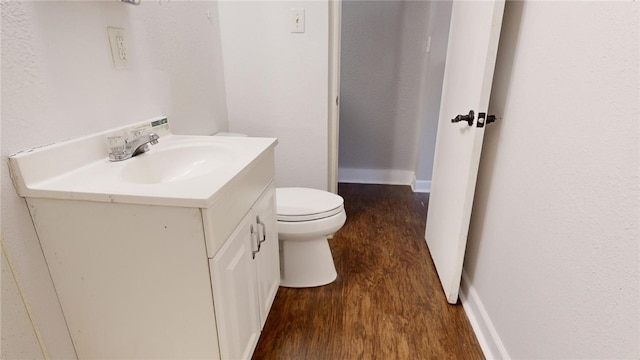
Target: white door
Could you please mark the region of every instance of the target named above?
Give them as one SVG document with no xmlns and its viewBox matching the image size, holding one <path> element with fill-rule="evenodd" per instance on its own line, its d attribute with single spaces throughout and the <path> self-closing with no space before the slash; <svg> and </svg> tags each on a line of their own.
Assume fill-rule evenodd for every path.
<svg viewBox="0 0 640 360">
<path fill-rule="evenodd" d="M 453 304 L 457 301 L 462 269 L 484 132 L 486 119 L 505 0 L 499 1 L 454 1 L 452 11 L 435 153 L 431 194 L 429 201 L 425 238 L 448 301 Z M 470 110 L 474 112 L 471 126 L 465 121 L 451 122 L 458 115 L 468 115 Z"/>
</svg>

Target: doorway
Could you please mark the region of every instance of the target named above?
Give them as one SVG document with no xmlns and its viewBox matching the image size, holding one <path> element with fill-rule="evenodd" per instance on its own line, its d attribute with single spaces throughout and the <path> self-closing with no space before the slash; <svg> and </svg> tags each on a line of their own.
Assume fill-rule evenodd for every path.
<svg viewBox="0 0 640 360">
<path fill-rule="evenodd" d="M 334 192 L 338 182 L 350 182 L 411 185 L 415 192 L 429 192 L 446 52 L 451 11 L 451 1 L 389 1 L 369 2 L 344 0 L 340 2 L 330 2 L 330 70 L 330 93 L 329 150 L 329 189 Z"/>
</svg>

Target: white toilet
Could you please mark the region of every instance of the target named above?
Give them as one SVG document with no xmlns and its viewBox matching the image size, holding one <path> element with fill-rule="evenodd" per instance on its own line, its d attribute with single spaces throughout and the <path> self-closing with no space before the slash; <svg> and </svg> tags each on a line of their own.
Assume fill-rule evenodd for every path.
<svg viewBox="0 0 640 360">
<path fill-rule="evenodd" d="M 327 238 L 339 230 L 344 224 L 346 220 L 346 214 L 343 206 L 344 202 L 341 196 L 325 191 L 307 188 L 291 187 L 291 188 L 276 188 L 277 225 L 280 245 L 281 279 L 280 286 L 298 288 L 314 287 L 328 284 L 334 281 L 337 275 Z M 214 136 L 232 136 L 245 137 L 245 134 L 221 132 Z"/>
<path fill-rule="evenodd" d="M 314 287 L 328 284 L 334 281 L 337 275 L 327 237 L 333 234 L 343 226 L 346 220 L 342 197 L 329 192 L 307 188 L 290 188 L 276 188 L 277 220 L 280 248 L 281 272 L 281 286 L 299 288 Z"/>
</svg>

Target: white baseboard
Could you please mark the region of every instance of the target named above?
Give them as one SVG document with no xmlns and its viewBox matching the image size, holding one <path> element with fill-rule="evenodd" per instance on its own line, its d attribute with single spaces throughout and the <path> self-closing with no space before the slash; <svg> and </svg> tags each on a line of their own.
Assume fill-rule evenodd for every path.
<svg viewBox="0 0 640 360">
<path fill-rule="evenodd" d="M 430 193 L 431 189 L 431 181 L 429 180 L 417 180 L 414 175 L 414 177 L 412 181 L 412 188 L 413 192 L 420 193 Z"/>
<path fill-rule="evenodd" d="M 339 168 L 338 177 L 338 182 L 349 183 L 382 184 L 395 185 L 411 185 L 414 177 L 414 172 L 406 170 L 380 169 L 363 169 L 343 168 Z"/>
<path fill-rule="evenodd" d="M 461 285 L 459 295 L 464 309 L 486 358 L 487 359 L 499 359 L 510 360 L 509 355 L 500 338 L 482 302 L 470 281 L 465 272 L 463 270 Z"/>
</svg>

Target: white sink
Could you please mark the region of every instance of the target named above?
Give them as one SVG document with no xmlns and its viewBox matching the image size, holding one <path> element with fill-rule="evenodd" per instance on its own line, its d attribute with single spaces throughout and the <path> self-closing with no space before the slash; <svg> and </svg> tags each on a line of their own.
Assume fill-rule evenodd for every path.
<svg viewBox="0 0 640 360">
<path fill-rule="evenodd" d="M 151 184 L 166 183 L 191 179 L 202 176 L 208 175 L 229 165 L 235 158 L 232 148 L 227 144 L 191 145 L 184 144 L 160 149 L 156 149 L 152 146 L 150 151 L 124 161 L 124 166 L 121 172 L 121 177 L 124 181 L 137 184 Z"/>
<path fill-rule="evenodd" d="M 13 181 L 19 195 L 25 197 L 155 205 L 200 207 L 207 208 L 217 201 L 218 195 L 227 191 L 231 182 L 243 178 L 245 173 L 267 153 L 274 154 L 270 151 L 277 143 L 277 139 L 269 138 L 195 136 L 172 135 L 168 126 L 153 126 L 152 131 L 160 136 L 158 144 L 150 147 L 149 151 L 126 160 L 115 162 L 108 161 L 105 138 L 121 133 L 124 129 L 117 129 L 81 138 L 26 150 L 11 156 L 9 162 Z M 132 125 L 137 127 L 146 123 Z"/>
</svg>

